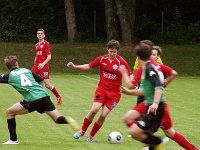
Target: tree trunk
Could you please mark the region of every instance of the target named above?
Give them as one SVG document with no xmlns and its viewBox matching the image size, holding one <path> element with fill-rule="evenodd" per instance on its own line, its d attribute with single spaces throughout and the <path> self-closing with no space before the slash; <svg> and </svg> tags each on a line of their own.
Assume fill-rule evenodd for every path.
<svg viewBox="0 0 200 150">
<path fill-rule="evenodd" d="M 117 13 L 119 18 L 121 29 L 122 42 L 126 43 L 124 44 L 129 44 L 133 42 L 133 37 L 134 37 L 133 33 L 135 18 L 135 12 L 136 4 L 136 0 L 115 0 L 116 2 L 117 9 Z"/>
<path fill-rule="evenodd" d="M 75 12 L 74 7 L 74 0 L 64 0 L 65 12 L 66 18 L 66 22 L 68 34 L 68 41 L 73 42 L 76 40 L 77 29 L 76 20 Z"/>
<path fill-rule="evenodd" d="M 115 1 L 113 0 L 104 0 L 105 8 L 106 24 L 107 35 L 107 39 L 108 41 L 112 39 L 120 40 L 118 39 L 120 39 L 119 36 L 119 23 L 117 15 L 117 12 L 115 8 L 116 8 L 115 5 Z"/>
</svg>

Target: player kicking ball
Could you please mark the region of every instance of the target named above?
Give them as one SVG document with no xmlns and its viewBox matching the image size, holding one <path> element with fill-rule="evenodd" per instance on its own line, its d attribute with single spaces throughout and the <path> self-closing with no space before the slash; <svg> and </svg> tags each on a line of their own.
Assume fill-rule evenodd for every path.
<svg viewBox="0 0 200 150">
<path fill-rule="evenodd" d="M 18 64 L 18 60 L 16 56 L 9 56 L 5 57 L 4 62 L 7 67 L 10 71 L 10 72 L 1 76 L 0 77 L 0 83 L 4 83 L 9 84 L 14 88 L 23 96 L 23 100 L 13 105 L 9 108 L 6 111 L 6 115 L 9 133 L 10 133 L 10 139 L 2 144 L 19 144 L 19 142 L 17 138 L 16 127 L 16 123 L 15 116 L 19 115 L 23 115 L 36 111 L 41 114 L 45 113 L 52 118 L 55 123 L 60 124 L 69 124 L 74 130 L 78 130 L 79 128 L 78 124 L 77 123 L 72 117 L 68 116 L 67 117 L 61 116 L 57 109 L 56 109 L 54 104 L 52 102 L 49 95 L 43 87 L 38 83 L 43 83 L 43 78 L 42 78 L 36 74 L 25 68 L 20 68 Z"/>
</svg>

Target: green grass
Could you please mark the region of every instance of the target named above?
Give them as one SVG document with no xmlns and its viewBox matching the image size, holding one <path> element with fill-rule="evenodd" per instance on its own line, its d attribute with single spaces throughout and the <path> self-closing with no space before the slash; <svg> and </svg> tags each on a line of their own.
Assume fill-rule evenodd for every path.
<svg viewBox="0 0 200 150">
<path fill-rule="evenodd" d="M 142 144 L 127 137 L 127 129 L 125 125 L 122 121 L 123 116 L 129 109 L 135 105 L 135 97 L 123 95 L 120 102 L 116 108 L 110 113 L 103 126 L 95 137 L 94 143 L 86 143 L 87 134 L 88 134 L 92 126 L 90 126 L 88 131 L 85 136 L 78 140 L 73 139 L 74 131 L 67 125 L 57 125 L 45 114 L 41 115 L 36 112 L 21 116 L 16 116 L 18 138 L 21 144 L 17 145 L 0 145 L 0 150 L 39 150 L 90 150 L 98 150 L 102 149 L 109 150 L 137 150 L 142 149 Z M 200 81 L 198 77 L 178 77 L 166 90 L 167 99 L 171 109 L 171 113 L 175 129 L 185 135 L 193 144 L 200 146 L 200 131 L 199 127 L 200 123 L 199 116 L 200 116 L 199 105 L 199 97 Z M 92 102 L 93 94 L 98 82 L 98 75 L 83 74 L 85 75 L 77 74 L 78 75 L 69 74 L 53 74 L 51 77 L 51 82 L 55 85 L 62 95 L 64 101 L 63 105 L 57 107 L 61 114 L 66 116 L 71 115 L 81 124 L 85 116 L 90 109 Z M 1 99 L 0 116 L 1 123 L 0 128 L 0 142 L 4 142 L 9 138 L 7 128 L 7 124 L 5 115 L 5 111 L 8 107 L 22 99 L 22 98 L 11 86 L 1 84 L 0 89 L 0 95 Z M 107 138 L 108 134 L 113 131 L 118 131 L 122 133 L 124 140 L 122 144 L 113 145 L 108 143 Z M 167 145 L 167 150 L 181 150 L 183 149 L 171 140 Z M 55 97 L 50 92 L 53 103 L 56 103 Z M 156 134 L 163 136 L 162 130 Z"/>
<path fill-rule="evenodd" d="M 71 70 L 66 68 L 66 62 L 72 61 L 78 64 L 88 63 L 100 55 L 106 54 L 107 52 L 105 48 L 107 43 L 77 43 L 71 44 L 69 43 L 59 44 L 51 43 L 52 54 L 52 58 L 50 67 L 52 72 L 57 73 L 57 72 L 68 73 L 73 73 L 77 71 Z M 191 76 L 200 75 L 200 67 L 199 63 L 200 57 L 199 51 L 200 47 L 200 44 L 195 44 L 193 45 L 161 45 L 163 52 L 162 59 L 164 63 L 170 66 L 176 70 L 180 75 L 187 75 Z M 35 54 L 34 51 L 34 43 L 0 43 L 0 66 L 1 66 L 0 70 L 7 70 L 4 66 L 3 61 L 4 57 L 8 55 L 17 55 L 20 61 L 20 65 L 27 68 L 32 68 Z M 132 69 L 134 62 L 135 58 L 134 51 L 134 47 L 122 46 L 120 47 L 119 54 L 125 58 Z M 96 69 L 96 73 L 97 71 L 99 69 Z M 94 73 L 94 71 L 91 72 Z"/>
</svg>

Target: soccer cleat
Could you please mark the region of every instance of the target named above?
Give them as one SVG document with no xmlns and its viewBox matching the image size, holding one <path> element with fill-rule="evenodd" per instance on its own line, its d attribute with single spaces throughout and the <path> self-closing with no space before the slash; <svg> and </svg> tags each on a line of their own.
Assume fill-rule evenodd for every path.
<svg viewBox="0 0 200 150">
<path fill-rule="evenodd" d="M 66 118 L 67 122 L 72 128 L 74 130 L 78 130 L 79 129 L 79 125 L 78 124 L 71 116 L 67 116 Z"/>
<path fill-rule="evenodd" d="M 164 143 L 160 143 L 159 145 L 154 146 L 154 150 L 166 150 L 165 147 Z"/>
<path fill-rule="evenodd" d="M 78 139 L 84 135 L 85 134 L 81 132 L 83 131 L 80 131 L 78 132 L 73 135 L 74 139 Z"/>
<path fill-rule="evenodd" d="M 62 104 L 62 99 L 60 93 L 58 97 L 57 95 L 57 104 L 60 105 Z"/>
<path fill-rule="evenodd" d="M 1 144 L 19 144 L 18 140 L 14 141 L 13 141 L 9 139 L 9 140 Z"/>
<path fill-rule="evenodd" d="M 92 138 L 94 137 L 88 136 L 87 141 L 88 142 L 92 143 L 94 139 Z"/>
</svg>

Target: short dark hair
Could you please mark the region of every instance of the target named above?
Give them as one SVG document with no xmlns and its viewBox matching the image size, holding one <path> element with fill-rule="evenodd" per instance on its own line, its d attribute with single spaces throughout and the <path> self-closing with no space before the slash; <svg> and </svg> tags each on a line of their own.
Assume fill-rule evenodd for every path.
<svg viewBox="0 0 200 150">
<path fill-rule="evenodd" d="M 116 48 L 118 51 L 119 47 L 119 41 L 113 39 L 111 40 L 107 43 L 107 47 L 108 49 L 112 48 Z"/>
<path fill-rule="evenodd" d="M 152 52 L 151 53 L 152 49 L 151 50 L 152 47 L 144 43 L 141 43 L 137 45 L 135 49 L 135 52 L 138 57 L 142 60 L 144 61 L 149 60 Z"/>
<path fill-rule="evenodd" d="M 15 68 L 16 68 L 18 60 L 17 56 L 6 56 L 4 60 L 4 62 L 8 69 L 11 70 Z"/>
<path fill-rule="evenodd" d="M 144 43 L 152 47 L 154 46 L 154 43 L 150 40 L 142 40 L 138 43 L 141 44 L 139 43 Z"/>
<path fill-rule="evenodd" d="M 39 28 L 38 30 L 37 28 L 37 33 L 39 31 L 43 31 L 44 35 L 45 34 L 45 30 L 43 28 Z"/>
</svg>

